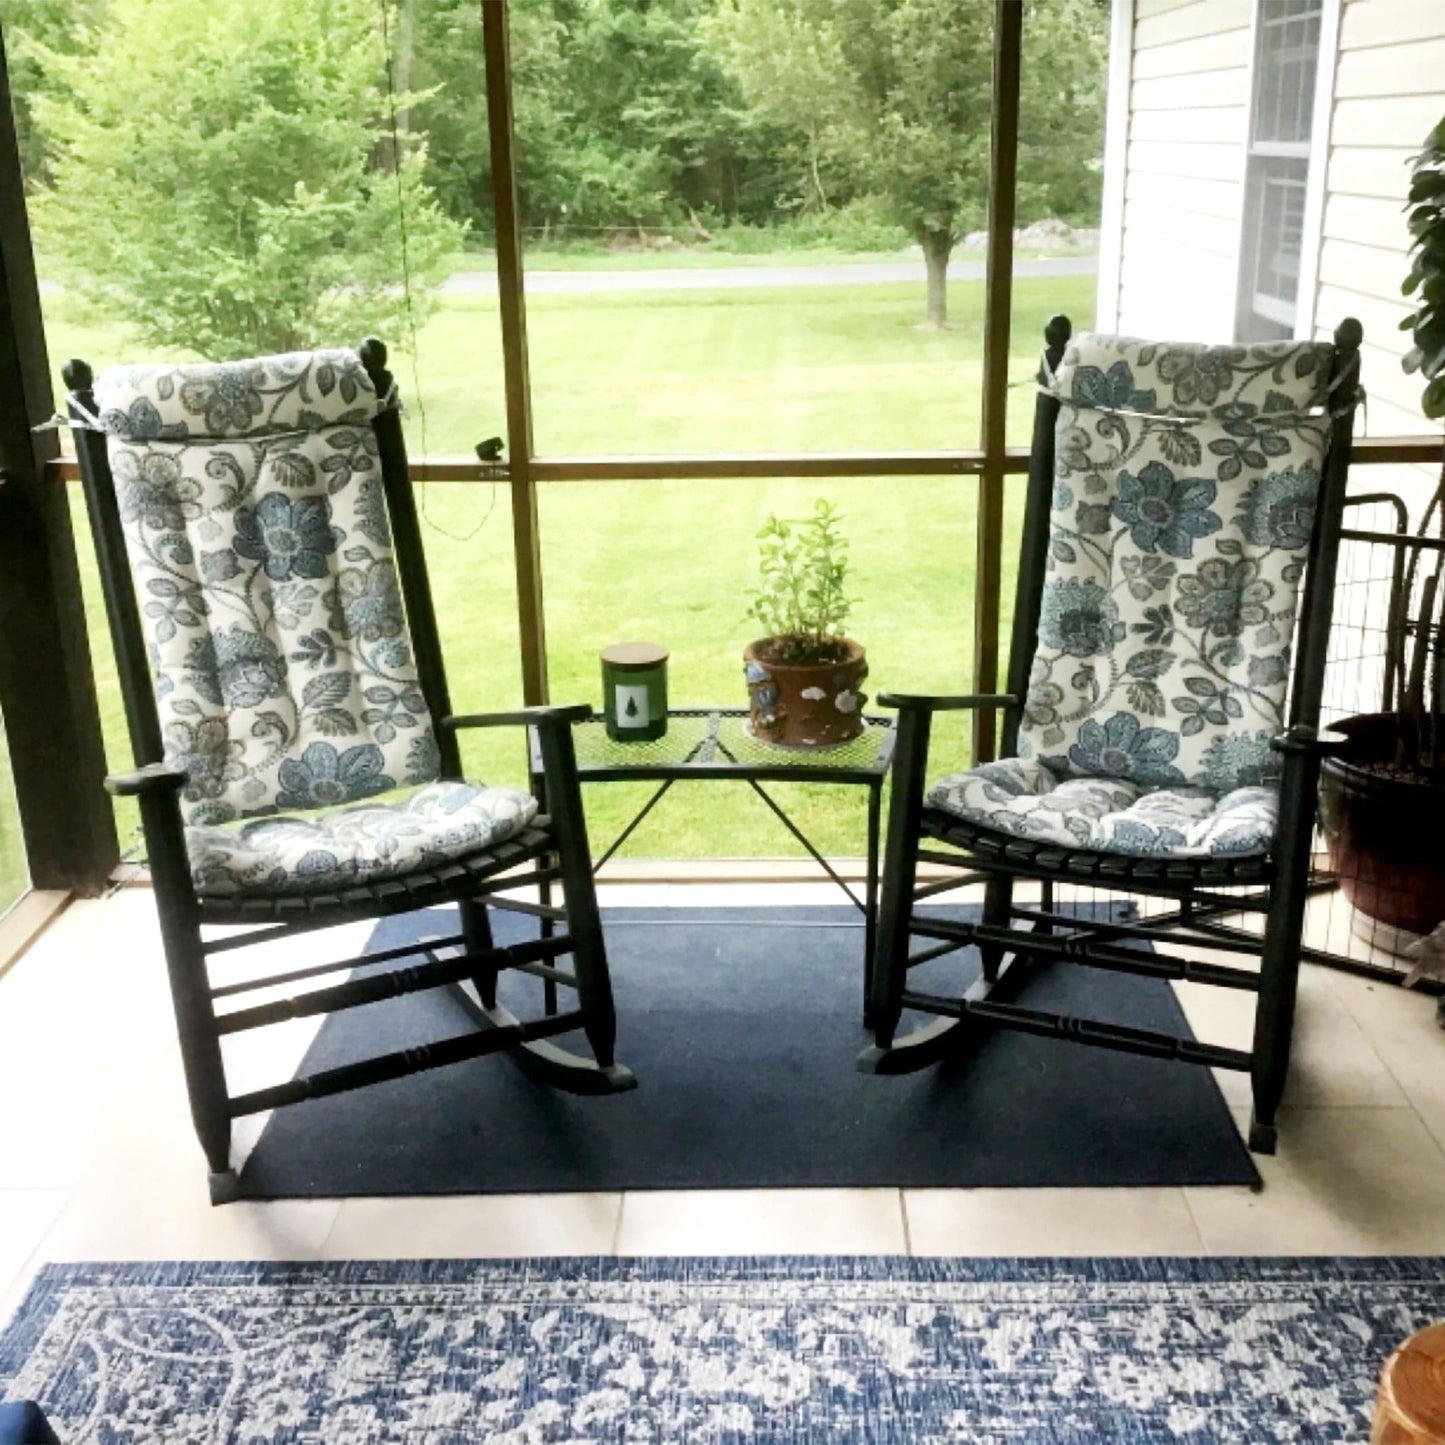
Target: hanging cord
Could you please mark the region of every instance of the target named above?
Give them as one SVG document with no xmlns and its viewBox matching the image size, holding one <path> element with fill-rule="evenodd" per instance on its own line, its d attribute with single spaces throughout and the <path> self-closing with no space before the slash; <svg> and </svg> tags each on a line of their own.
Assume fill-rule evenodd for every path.
<svg viewBox="0 0 1445 1445">
<path fill-rule="evenodd" d="M 427 422 L 419 376 L 419 346 L 410 265 L 410 251 L 405 202 L 405 190 L 401 173 L 401 155 L 398 104 L 394 79 L 389 9 L 391 0 L 380 0 L 381 28 L 383 42 L 391 156 L 396 193 L 404 303 L 410 342 L 410 363 L 413 395 L 418 415 L 422 456 L 428 457 Z M 419 483 L 422 518 L 433 530 L 455 542 L 466 543 L 475 538 L 486 525 L 496 507 L 497 485 L 493 479 L 488 505 L 479 522 L 464 534 L 453 533 L 438 523 L 429 512 L 430 483 Z M 386 401 L 395 402 L 395 385 Z"/>
</svg>

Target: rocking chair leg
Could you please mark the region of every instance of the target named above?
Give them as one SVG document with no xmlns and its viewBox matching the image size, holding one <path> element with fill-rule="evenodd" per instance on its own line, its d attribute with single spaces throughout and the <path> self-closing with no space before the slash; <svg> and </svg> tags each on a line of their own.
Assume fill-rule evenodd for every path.
<svg viewBox="0 0 1445 1445">
<path fill-rule="evenodd" d="M 869 1012 L 877 1048 L 884 1051 L 890 1048 L 901 1017 L 903 992 L 905 988 L 909 947 L 910 900 L 915 886 L 916 868 L 910 848 L 906 857 L 892 859 L 883 879 Z"/>
<path fill-rule="evenodd" d="M 1286 841 L 1272 888 L 1261 955 L 1260 990 L 1257 1007 L 1252 1055 L 1253 1108 L 1248 1146 L 1257 1153 L 1274 1154 L 1277 1140 L 1276 1115 L 1286 1086 L 1296 1002 L 1300 952 L 1308 890 L 1309 853 L 1312 835 L 1313 803 L 1318 777 L 1318 760 L 1287 755 L 1281 792 L 1281 812 L 1276 835 Z"/>
<path fill-rule="evenodd" d="M 231 1129 L 229 1101 L 198 916 L 175 792 L 148 793 L 140 800 L 180 1048 L 193 1122 L 208 1164 L 211 1203 L 229 1203 L 237 1197 L 237 1176 L 230 1159 Z"/>
<path fill-rule="evenodd" d="M 237 1176 L 230 1159 L 231 1124 L 221 1048 L 209 996 L 205 963 L 198 931 L 189 938 L 166 938 L 165 951 L 192 1121 L 208 1163 L 210 1196 L 213 1204 L 232 1202 L 237 1196 Z M 171 932 L 162 913 L 163 935 Z"/>
<path fill-rule="evenodd" d="M 600 1072 L 616 1090 L 636 1085 L 630 1071 L 614 1062 L 616 1020 L 604 937 L 597 903 L 581 793 L 577 779 L 572 735 L 567 727 L 544 727 L 538 731 L 545 772 L 548 809 L 556 844 L 567 927 L 573 943 L 573 959 L 579 1002 L 585 1017 L 584 1029 Z"/>
<path fill-rule="evenodd" d="M 467 950 L 473 954 L 490 950 L 494 946 L 489 913 L 485 903 L 473 898 L 459 902 L 461 930 Z M 496 968 L 482 966 L 473 976 L 472 980 L 484 1009 L 495 1009 L 497 1005 L 497 984 L 498 974 Z"/>
<path fill-rule="evenodd" d="M 1273 1155 L 1277 1140 L 1276 1117 L 1287 1079 L 1296 1001 L 1304 900 L 1284 897 L 1292 891 L 1287 882 L 1276 885 L 1279 894 L 1269 913 L 1261 959 L 1261 980 L 1253 1047 L 1253 1106 L 1248 1143 L 1251 1151 Z"/>
<path fill-rule="evenodd" d="M 1011 875 L 996 875 L 989 879 L 985 887 L 985 897 L 982 912 L 982 921 L 986 926 L 1008 927 L 1012 903 L 1013 879 Z M 980 945 L 979 949 L 983 978 L 989 983 L 997 982 L 1005 950 L 999 945 Z"/>
<path fill-rule="evenodd" d="M 893 788 L 890 802 L 869 1011 L 874 1029 L 875 1048 L 865 1052 L 860 1067 L 874 1054 L 890 1050 L 900 1020 L 907 977 L 911 924 L 917 865 L 916 855 L 921 833 L 922 798 L 931 719 L 927 712 L 906 709 L 900 716 L 894 758 Z"/>
</svg>

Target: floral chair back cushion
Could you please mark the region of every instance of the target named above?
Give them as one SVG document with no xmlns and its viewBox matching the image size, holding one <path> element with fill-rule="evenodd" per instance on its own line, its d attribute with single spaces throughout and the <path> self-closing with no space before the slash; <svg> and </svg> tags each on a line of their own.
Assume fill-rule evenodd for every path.
<svg viewBox="0 0 1445 1445">
<path fill-rule="evenodd" d="M 372 418 L 383 406 L 356 354 L 324 350 L 218 365 L 130 367 L 104 373 L 95 385 L 143 623 L 149 630 L 167 761 L 189 772 L 182 808 L 192 825 L 349 802 L 437 777 L 438 759 L 432 724 L 417 681 L 393 559 Z"/>
<path fill-rule="evenodd" d="M 1269 741 L 1283 726 L 1291 641 L 1329 428 L 1324 408 L 1332 354 L 1329 345 L 1293 342 L 1223 347 L 1159 344 L 1112 336 L 1082 335 L 1068 348 L 1051 386 L 1062 402 L 1056 430 L 1056 480 L 1038 639 L 1019 742 L 1020 756 L 1038 758 L 1057 774 L 1121 777 L 1149 787 L 1198 785 L 1217 793 L 1275 781 L 1277 772 Z"/>
</svg>

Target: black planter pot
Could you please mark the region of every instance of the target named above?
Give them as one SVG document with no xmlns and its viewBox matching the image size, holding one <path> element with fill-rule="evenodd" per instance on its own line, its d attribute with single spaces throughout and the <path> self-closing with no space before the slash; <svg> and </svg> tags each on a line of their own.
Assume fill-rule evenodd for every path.
<svg viewBox="0 0 1445 1445">
<path fill-rule="evenodd" d="M 1372 713 L 1329 725 L 1350 738 L 1350 746 L 1342 755 L 1323 761 L 1320 788 L 1320 816 L 1332 867 L 1351 906 L 1383 928 L 1372 930 L 1373 942 L 1398 949 L 1445 921 L 1445 785 L 1383 771 L 1395 756 L 1398 723 L 1394 715 Z"/>
</svg>

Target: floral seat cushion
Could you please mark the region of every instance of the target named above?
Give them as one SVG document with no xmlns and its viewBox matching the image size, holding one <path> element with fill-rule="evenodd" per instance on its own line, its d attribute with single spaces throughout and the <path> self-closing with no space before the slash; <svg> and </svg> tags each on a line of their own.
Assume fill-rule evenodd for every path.
<svg viewBox="0 0 1445 1445">
<path fill-rule="evenodd" d="M 419 788 L 303 813 L 282 813 L 236 822 L 187 826 L 186 838 L 195 884 L 202 897 L 328 893 L 432 869 L 486 849 L 521 831 L 538 813 L 534 798 L 515 789 L 439 780 Z M 310 765 L 312 777 L 329 777 L 339 759 L 316 756 L 314 743 L 297 766 Z M 356 765 L 342 754 L 338 764 L 343 771 Z M 293 774 L 290 781 L 300 787 L 304 781 Z"/>
<path fill-rule="evenodd" d="M 1100 776 L 1072 776 L 1058 773 L 1034 758 L 995 761 L 937 781 L 926 796 L 928 805 L 1001 833 L 1060 846 L 1145 857 L 1189 858 L 1258 855 L 1269 851 L 1278 812 L 1278 789 L 1268 785 L 1241 786 L 1222 794 L 1194 786 L 1150 787 L 1128 779 Z"/>
</svg>

